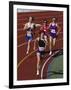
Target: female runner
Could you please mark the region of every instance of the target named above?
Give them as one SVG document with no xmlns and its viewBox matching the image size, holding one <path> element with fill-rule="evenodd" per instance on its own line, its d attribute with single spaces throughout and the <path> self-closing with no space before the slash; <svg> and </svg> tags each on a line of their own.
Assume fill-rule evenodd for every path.
<svg viewBox="0 0 71 90">
<path fill-rule="evenodd" d="M 53 54 L 52 53 L 52 47 L 54 47 L 56 42 L 56 38 L 60 31 L 60 27 L 59 26 L 56 22 L 56 18 L 52 18 L 52 22 L 49 24 L 50 34 L 49 38 L 50 46 L 49 47 L 50 51 L 49 55 Z"/>
<path fill-rule="evenodd" d="M 34 42 L 34 49 L 35 51 L 36 43 L 37 42 L 38 42 L 38 46 L 37 55 L 37 75 L 39 75 L 40 63 L 41 56 L 43 56 L 46 52 L 45 51 L 46 47 L 47 43 L 46 45 L 47 42 L 44 36 L 44 32 L 41 32 L 40 37 L 36 38 L 36 40 Z"/>
<path fill-rule="evenodd" d="M 47 39 L 48 35 L 48 27 L 46 19 L 45 21 L 44 19 L 43 24 L 40 29 L 41 32 L 44 32 L 44 37 L 47 43 L 48 43 L 48 39 L 47 41 L 48 37 Z"/>
<path fill-rule="evenodd" d="M 24 29 L 25 31 L 26 29 L 26 39 L 28 43 L 26 54 L 28 54 L 30 49 L 30 44 L 33 38 L 33 35 L 32 30 L 33 30 L 37 27 L 42 26 L 40 24 L 36 24 L 32 21 L 34 21 L 34 18 L 30 16 L 29 19 L 29 21 L 25 24 Z"/>
</svg>

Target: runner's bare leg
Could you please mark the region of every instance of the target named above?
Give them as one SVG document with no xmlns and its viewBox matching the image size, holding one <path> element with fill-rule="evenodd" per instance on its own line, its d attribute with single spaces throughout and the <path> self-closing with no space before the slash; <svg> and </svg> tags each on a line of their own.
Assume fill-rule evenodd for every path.
<svg viewBox="0 0 71 90">
<path fill-rule="evenodd" d="M 30 39 L 28 42 L 27 50 L 26 54 L 28 54 L 30 49 L 30 45 L 31 41 Z"/>
<path fill-rule="evenodd" d="M 40 53 L 37 53 L 37 75 L 39 75 L 39 71 L 40 65 Z"/>
</svg>

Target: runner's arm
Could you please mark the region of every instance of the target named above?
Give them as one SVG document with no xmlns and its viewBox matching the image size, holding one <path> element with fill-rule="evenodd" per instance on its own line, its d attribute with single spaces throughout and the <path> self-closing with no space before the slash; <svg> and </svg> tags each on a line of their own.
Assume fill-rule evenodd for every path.
<svg viewBox="0 0 71 90">
<path fill-rule="evenodd" d="M 24 26 L 23 30 L 29 29 L 31 27 L 28 27 L 27 22 Z"/>
<path fill-rule="evenodd" d="M 60 33 L 61 29 L 59 25 L 57 23 L 57 30 L 58 28 L 57 35 Z"/>
<path fill-rule="evenodd" d="M 40 24 L 35 24 L 35 27 L 40 27 L 42 25 Z"/>
<path fill-rule="evenodd" d="M 46 36 L 44 36 L 45 40 L 45 50 L 47 46 L 48 45 L 48 41 Z"/>
<path fill-rule="evenodd" d="M 40 38 L 36 38 L 34 41 L 34 51 L 36 48 L 36 43 L 39 39 Z"/>
<path fill-rule="evenodd" d="M 47 31 L 48 29 L 48 37 L 50 37 L 49 33 L 50 33 L 51 22 L 48 26 Z"/>
<path fill-rule="evenodd" d="M 51 23 L 50 23 L 47 29 L 50 29 Z"/>
</svg>

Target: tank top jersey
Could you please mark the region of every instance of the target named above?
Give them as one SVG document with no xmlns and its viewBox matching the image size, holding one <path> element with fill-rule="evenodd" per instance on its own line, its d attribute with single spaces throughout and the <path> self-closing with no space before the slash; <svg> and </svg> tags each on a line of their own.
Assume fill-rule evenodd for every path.
<svg viewBox="0 0 71 90">
<path fill-rule="evenodd" d="M 54 23 L 55 24 L 51 23 L 50 28 L 50 32 L 52 33 L 56 33 L 57 31 L 57 25 L 58 24 Z"/>
<path fill-rule="evenodd" d="M 39 39 L 38 43 L 39 47 L 45 47 L 45 41 L 41 39 Z"/>
<path fill-rule="evenodd" d="M 47 25 L 45 26 L 43 25 L 40 30 L 44 32 L 48 32 L 47 31 L 48 26 Z"/>
<path fill-rule="evenodd" d="M 35 24 L 33 23 L 29 24 L 31 23 L 27 23 L 28 27 L 27 31 L 31 31 L 35 28 Z"/>
</svg>

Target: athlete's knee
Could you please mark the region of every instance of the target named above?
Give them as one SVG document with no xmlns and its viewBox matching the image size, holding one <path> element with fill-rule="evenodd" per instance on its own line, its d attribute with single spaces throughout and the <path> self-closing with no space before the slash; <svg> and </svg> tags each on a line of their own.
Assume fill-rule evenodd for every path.
<svg viewBox="0 0 71 90">
<path fill-rule="evenodd" d="M 30 44 L 31 40 L 28 40 L 28 44 Z"/>
<path fill-rule="evenodd" d="M 41 53 L 37 52 L 37 56 L 40 56 L 40 54 Z"/>
<path fill-rule="evenodd" d="M 54 41 L 53 46 L 55 46 L 56 41 L 55 43 Z"/>
<path fill-rule="evenodd" d="M 56 40 L 53 41 L 53 46 L 55 46 L 56 42 Z"/>
<path fill-rule="evenodd" d="M 51 37 L 49 40 L 50 44 L 52 41 Z"/>
</svg>

